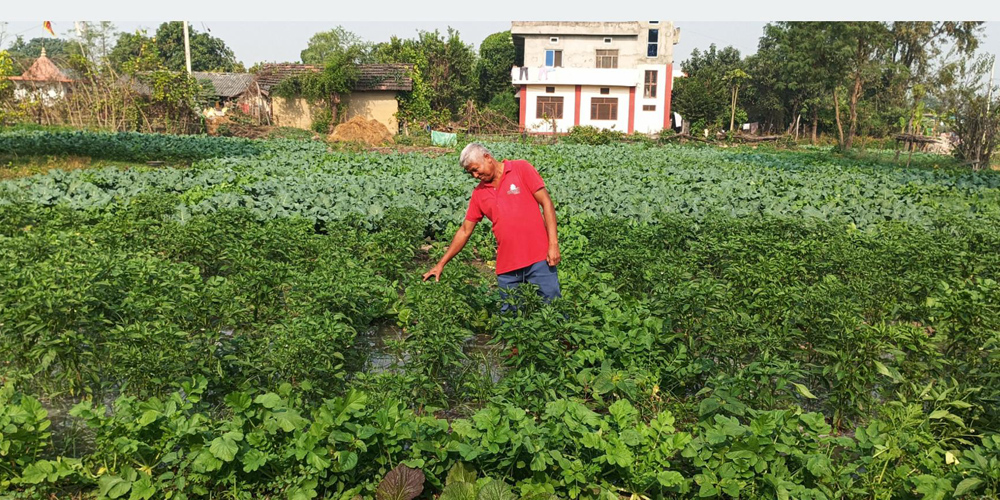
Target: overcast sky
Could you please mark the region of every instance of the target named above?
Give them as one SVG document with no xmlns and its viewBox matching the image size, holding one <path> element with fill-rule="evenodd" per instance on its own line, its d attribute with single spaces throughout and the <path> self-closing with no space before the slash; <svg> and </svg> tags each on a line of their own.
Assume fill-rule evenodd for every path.
<svg viewBox="0 0 1000 500">
<path fill-rule="evenodd" d="M 420 30 L 440 30 L 443 34 L 449 26 L 458 30 L 462 39 L 478 48 L 482 40 L 489 34 L 510 29 L 510 21 L 356 21 L 348 20 L 343 22 L 275 21 L 189 21 L 196 31 L 209 31 L 212 35 L 221 38 L 234 51 L 236 58 L 249 67 L 258 62 L 298 62 L 300 54 L 313 34 L 333 28 L 338 24 L 372 42 L 388 41 L 392 35 L 411 39 Z M 765 21 L 675 21 L 681 31 L 681 40 L 675 47 L 675 64 L 686 60 L 694 49 L 705 50 L 713 43 L 720 47 L 735 46 L 744 56 L 755 52 Z M 17 34 L 27 39 L 50 36 L 42 27 L 40 21 L 9 21 L 7 25 L 3 46 L 8 46 Z M 995 55 L 1000 54 L 1000 21 L 986 22 L 982 51 Z M 131 31 L 145 28 L 151 35 L 162 21 L 114 21 L 118 31 Z M 52 20 L 53 27 L 59 37 L 65 37 L 73 31 L 73 21 Z"/>
</svg>

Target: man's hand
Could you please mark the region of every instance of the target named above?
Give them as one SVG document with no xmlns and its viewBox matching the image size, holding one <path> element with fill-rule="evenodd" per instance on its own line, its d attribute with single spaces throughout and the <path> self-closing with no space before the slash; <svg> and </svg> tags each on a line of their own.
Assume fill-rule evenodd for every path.
<svg viewBox="0 0 1000 500">
<path fill-rule="evenodd" d="M 443 266 L 435 266 L 430 269 L 427 273 L 423 274 L 423 281 L 427 281 L 431 276 L 435 276 L 435 282 L 440 281 L 440 276 L 443 270 Z"/>
<path fill-rule="evenodd" d="M 554 245 L 549 247 L 546 260 L 549 266 L 554 267 L 558 265 L 561 260 L 561 257 L 558 245 Z"/>
</svg>

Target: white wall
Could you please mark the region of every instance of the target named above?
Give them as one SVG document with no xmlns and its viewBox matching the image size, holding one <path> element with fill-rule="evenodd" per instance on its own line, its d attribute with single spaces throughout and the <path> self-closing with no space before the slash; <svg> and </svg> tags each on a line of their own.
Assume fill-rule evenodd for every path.
<svg viewBox="0 0 1000 500">
<path fill-rule="evenodd" d="M 66 93 L 66 88 L 61 82 L 33 82 L 27 83 L 15 80 L 14 97 L 15 101 L 39 101 L 46 106 L 52 106 L 56 101 L 65 97 Z"/>
<path fill-rule="evenodd" d="M 574 124 L 575 102 L 575 86 L 555 86 L 555 93 L 545 93 L 546 87 L 530 85 L 526 89 L 525 103 L 521 106 L 526 106 L 525 121 L 525 129 L 529 132 L 551 132 L 551 122 L 536 118 L 537 110 L 537 97 L 544 96 L 563 97 L 563 118 L 556 120 L 557 132 L 567 132 Z M 583 117 L 581 112 L 581 121 Z"/>
<path fill-rule="evenodd" d="M 665 107 L 665 98 L 668 91 L 666 83 L 667 74 L 665 65 L 644 65 L 639 67 L 642 72 L 642 79 L 636 89 L 636 107 L 634 125 L 634 131 L 644 133 L 657 133 L 662 130 Z M 646 70 L 657 70 L 657 86 L 655 98 L 644 98 L 644 79 Z M 643 105 L 656 105 L 656 111 L 643 111 Z"/>
<path fill-rule="evenodd" d="M 525 65 L 531 68 L 536 68 L 545 64 L 545 50 L 563 50 L 562 63 L 564 67 L 596 68 L 596 50 L 618 50 L 618 68 L 629 68 L 634 67 L 640 55 L 636 35 L 628 36 L 607 36 L 612 39 L 612 43 L 606 45 L 603 41 L 606 36 L 580 35 L 561 35 L 557 43 L 550 43 L 550 36 L 535 36 L 525 37 L 525 46 L 524 59 Z"/>
<path fill-rule="evenodd" d="M 588 125 L 607 129 L 611 129 L 627 133 L 628 129 L 629 107 L 629 87 L 610 87 L 608 96 L 600 94 L 601 87 L 595 86 L 582 86 L 581 91 L 581 102 L 580 125 Z M 618 107 L 617 120 L 591 120 L 591 99 L 595 97 L 602 98 L 618 98 Z M 572 125 L 572 116 L 570 122 Z"/>
<path fill-rule="evenodd" d="M 643 22 L 610 22 L 606 23 L 584 22 L 512 22 L 512 34 L 524 39 L 524 65 L 535 69 L 545 63 L 545 49 L 563 50 L 562 61 L 564 67 L 596 68 L 596 49 L 615 49 L 619 51 L 618 68 L 632 68 L 646 64 L 669 64 L 673 62 L 673 45 L 678 41 L 673 22 L 663 21 L 657 24 Z M 657 57 L 647 58 L 647 42 L 650 28 L 659 30 L 659 44 Z M 613 39 L 610 44 L 603 43 L 606 37 Z M 553 43 L 549 40 L 553 37 L 558 37 L 558 42 Z"/>
</svg>

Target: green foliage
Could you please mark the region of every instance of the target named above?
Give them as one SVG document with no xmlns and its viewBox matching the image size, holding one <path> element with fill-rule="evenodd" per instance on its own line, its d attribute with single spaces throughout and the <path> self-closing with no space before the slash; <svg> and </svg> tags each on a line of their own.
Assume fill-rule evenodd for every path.
<svg viewBox="0 0 1000 500">
<path fill-rule="evenodd" d="M 107 133 L 65 130 L 61 131 L 35 131 L 26 130 L 6 132 L 0 135 L 0 157 L 23 156 L 68 155 L 87 156 L 96 159 L 131 161 L 170 160 L 194 160 L 219 157 L 250 156 L 261 153 L 265 147 L 263 142 L 236 138 L 217 138 L 143 134 L 132 132 Z"/>
<path fill-rule="evenodd" d="M 400 97 L 400 110 L 397 117 L 409 123 L 429 123 L 436 126 L 457 118 L 465 107 L 467 101 L 475 96 L 475 88 L 478 81 L 475 70 L 476 54 L 473 47 L 463 43 L 457 31 L 449 28 L 445 38 L 439 31 L 420 31 L 416 39 L 401 39 L 394 36 L 387 42 L 379 44 L 374 48 L 374 58 L 381 63 L 413 63 L 413 91 Z"/>
<path fill-rule="evenodd" d="M 188 168 L 101 168 L 61 171 L 0 183 L 0 347 L 7 386 L 0 394 L 0 481 L 14 496 L 123 498 L 375 498 L 419 495 L 447 500 L 653 498 L 991 498 L 998 492 L 1000 266 L 997 262 L 1000 176 L 933 166 L 940 156 L 915 155 L 913 169 L 816 150 L 791 151 L 642 144 L 490 144 L 499 158 L 526 158 L 539 168 L 556 203 L 563 259 L 559 271 L 564 298 L 546 305 L 527 284 L 513 293 L 518 312 L 502 316 L 493 274 L 495 242 L 488 231 L 477 231 L 436 284 L 418 277 L 442 253 L 464 213 L 472 184 L 456 165 L 456 156 L 329 152 L 320 141 L 258 141 L 17 131 L 0 135 L 13 152 L 84 143 L 119 154 L 170 147 L 196 161 Z M 55 409 L 76 404 L 68 417 Z"/>
<path fill-rule="evenodd" d="M 718 51 L 713 43 L 707 51 L 702 52 L 697 49 L 692 51 L 691 58 L 681 63 L 681 70 L 688 75 L 675 81 L 673 91 L 672 105 L 677 112 L 694 124 L 701 122 L 704 126 L 692 127 L 692 133 L 699 133 L 703 127 L 714 131 L 720 129 L 729 122 L 730 106 L 732 99 L 732 92 L 724 77 L 736 70 L 740 70 L 743 64 L 738 50 L 728 46 Z"/>
<path fill-rule="evenodd" d="M 6 50 L 13 64 L 12 75 L 19 75 L 31 65 L 41 54 L 42 49 L 45 49 L 47 57 L 60 67 L 66 67 L 72 54 L 79 54 L 79 50 L 75 44 L 68 40 L 49 36 L 33 38 L 26 42 L 22 36 L 18 35 Z"/>
<path fill-rule="evenodd" d="M 192 71 L 239 71 L 241 68 L 232 51 L 222 40 L 207 33 L 199 32 L 189 24 L 189 34 Z M 182 22 L 178 21 L 162 23 L 157 29 L 154 39 L 167 70 L 178 71 L 185 71 L 185 58 Z"/>
<path fill-rule="evenodd" d="M 898 21 L 893 22 L 780 22 L 766 25 L 756 54 L 746 57 L 739 65 L 753 77 L 742 92 L 748 120 L 773 133 L 794 133 L 797 121 L 800 129 L 812 131 L 814 140 L 820 134 L 834 136 L 844 149 L 852 147 L 855 136 L 885 138 L 896 132 L 898 120 L 912 114 L 920 87 L 929 88 L 930 94 L 925 103 L 931 111 L 946 116 L 953 114 L 951 107 L 938 98 L 960 72 L 956 66 L 972 58 L 982 36 L 982 22 Z M 685 78 L 676 82 L 683 115 L 693 123 L 701 121 L 702 127 L 715 128 L 717 120 L 710 116 L 723 108 L 722 102 L 716 97 L 712 106 L 715 84 L 703 81 L 697 85 Z"/>
<path fill-rule="evenodd" d="M 573 126 L 568 133 L 561 139 L 570 144 L 599 145 L 605 145 L 619 142 L 624 136 L 623 132 L 586 125 L 582 126 Z"/>
<path fill-rule="evenodd" d="M 6 78 L 15 74 L 13 58 L 9 52 L 5 50 L 0 50 L 0 126 L 11 124 L 21 118 L 22 113 L 12 106 L 14 93 L 14 83 Z"/>
<path fill-rule="evenodd" d="M 134 33 L 124 32 L 119 34 L 115 45 L 108 57 L 110 64 L 118 71 L 131 74 L 140 71 L 148 71 L 162 65 L 159 49 L 152 37 L 147 36 L 145 30 L 136 30 Z"/>
<path fill-rule="evenodd" d="M 971 165 L 974 169 L 987 168 L 991 165 L 995 150 L 1000 143 L 1000 114 L 997 97 L 992 97 L 986 75 L 993 68 L 994 56 L 984 56 L 948 66 L 951 72 L 948 76 L 950 82 L 941 91 L 942 103 L 950 116 L 946 119 L 959 139 L 954 149 L 954 155 L 965 163 Z"/>
<path fill-rule="evenodd" d="M 329 108 L 325 107 L 316 113 L 310 126 L 310 129 L 315 132 L 321 134 L 329 134 L 331 130 L 331 123 L 333 123 L 333 117 L 332 112 Z"/>
<path fill-rule="evenodd" d="M 182 72 L 186 70 L 183 30 L 182 21 L 163 22 L 152 37 L 146 35 L 145 31 L 137 31 L 133 33 L 124 32 L 119 34 L 115 46 L 108 55 L 109 60 L 120 72 L 128 61 L 143 57 L 155 48 L 157 62 L 167 70 L 175 72 Z M 243 66 L 236 59 L 232 50 L 222 40 L 207 33 L 198 32 L 193 26 L 188 24 L 192 71 L 243 71 Z"/>
<path fill-rule="evenodd" d="M 293 127 L 277 127 L 270 131 L 267 138 L 272 139 L 306 140 L 310 140 L 313 138 L 313 134 L 309 131 Z"/>
<path fill-rule="evenodd" d="M 515 60 L 515 50 L 512 37 L 509 31 L 505 31 L 488 35 L 480 45 L 479 56 L 475 64 L 475 71 L 478 77 L 477 100 L 482 104 L 489 104 L 500 97 L 514 94 L 514 88 L 511 84 L 510 70 Z"/>
<path fill-rule="evenodd" d="M 418 496 L 423 490 L 423 485 L 425 478 L 422 471 L 399 464 L 386 475 L 379 484 L 376 490 L 376 500 L 412 500 Z"/>
<path fill-rule="evenodd" d="M 287 78 L 278 84 L 273 91 L 276 95 L 290 98 L 304 97 L 315 102 L 322 101 L 328 101 L 339 102 L 340 96 L 347 96 L 352 92 L 360 74 L 358 64 L 362 55 L 360 47 L 350 47 L 344 50 L 337 50 L 327 54 L 323 71 L 318 73 L 310 72 L 300 75 Z"/>
<path fill-rule="evenodd" d="M 13 479 L 17 477 L 16 472 L 28 466 L 43 455 L 51 443 L 50 422 L 47 418 L 48 413 L 35 397 L 17 392 L 12 382 L 7 382 L 0 390 L 0 449 L 0 486 L 7 488 Z"/>
<path fill-rule="evenodd" d="M 501 93 L 494 95 L 488 103 L 487 108 L 496 112 L 513 121 L 517 121 L 520 108 L 512 92 L 507 93 Z"/>
<path fill-rule="evenodd" d="M 365 59 L 364 55 L 371 51 L 371 44 L 354 33 L 347 30 L 340 25 L 330 30 L 316 33 L 310 38 L 306 48 L 302 51 L 300 56 L 303 64 L 323 65 L 340 53 L 348 53 L 356 51 Z"/>
</svg>

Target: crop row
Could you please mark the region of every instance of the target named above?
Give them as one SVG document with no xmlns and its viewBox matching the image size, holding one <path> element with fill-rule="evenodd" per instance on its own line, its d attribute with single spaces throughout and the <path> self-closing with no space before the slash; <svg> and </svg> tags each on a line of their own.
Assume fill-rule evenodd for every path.
<svg viewBox="0 0 1000 500">
<path fill-rule="evenodd" d="M 957 217 L 992 223 L 1000 219 L 1000 176 L 992 172 L 978 173 L 870 166 L 816 165 L 805 169 L 792 163 L 795 158 L 778 155 L 763 162 L 758 155 L 686 148 L 627 146 L 542 146 L 496 145 L 498 157 L 529 158 L 544 176 L 561 218 L 614 216 L 645 223 L 661 214 L 681 215 L 699 221 L 713 214 L 734 217 L 782 216 L 849 223 L 858 228 L 870 228 L 887 221 L 902 221 L 926 227 L 940 226 L 939 221 Z M 43 176 L 0 184 L 0 203 L 66 204 L 77 209 L 103 208 L 111 204 L 122 203 L 148 190 L 181 195 L 176 216 L 183 218 L 230 208 L 248 208 L 259 220 L 297 215 L 324 222 L 360 216 L 373 223 L 391 208 L 412 208 L 421 213 L 430 230 L 437 231 L 461 220 L 472 185 L 451 155 L 433 158 L 412 154 L 382 155 L 332 154 L 306 149 L 273 151 L 258 157 L 203 160 L 190 169 L 132 170 L 106 169 L 51 173 Z"/>
</svg>

